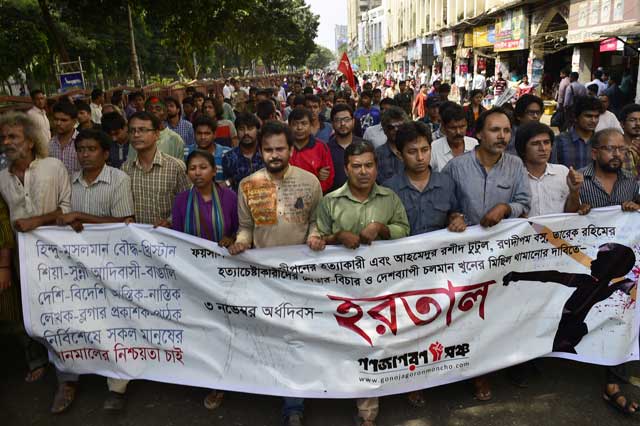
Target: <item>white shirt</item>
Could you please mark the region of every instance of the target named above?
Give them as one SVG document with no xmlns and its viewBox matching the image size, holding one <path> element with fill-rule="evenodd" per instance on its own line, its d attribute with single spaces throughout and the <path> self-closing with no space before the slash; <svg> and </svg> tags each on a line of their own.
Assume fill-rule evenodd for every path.
<svg viewBox="0 0 640 426">
<path fill-rule="evenodd" d="M 101 124 L 102 110 L 102 106 L 94 103 L 90 103 L 91 115 L 91 119 L 94 123 L 99 124 Z"/>
<path fill-rule="evenodd" d="M 598 86 L 598 90 L 597 94 L 598 96 L 602 94 L 607 88 L 608 87 L 607 83 L 604 82 L 597 78 L 585 85 L 587 87 L 592 84 L 596 84 Z"/>
<path fill-rule="evenodd" d="M 224 99 L 231 99 L 233 91 L 234 91 L 232 87 L 228 85 L 224 85 L 226 86 L 223 86 L 223 95 Z"/>
<path fill-rule="evenodd" d="M 599 116 L 598 124 L 595 130 L 597 132 L 601 130 L 609 128 L 613 128 L 618 130 L 622 133 L 624 133 L 619 121 L 615 115 L 611 112 L 607 110 Z"/>
<path fill-rule="evenodd" d="M 42 110 L 35 106 L 34 106 L 26 112 L 36 123 L 43 137 L 46 142 L 50 141 L 52 136 L 51 134 L 50 123 L 47 116 L 46 111 Z"/>
<path fill-rule="evenodd" d="M 433 171 L 440 172 L 450 160 L 454 158 L 453 154 L 446 137 L 446 136 L 434 141 L 431 145 L 431 160 L 430 164 Z M 475 138 L 464 136 L 464 153 L 468 152 L 474 149 L 478 145 L 478 141 Z"/>
<path fill-rule="evenodd" d="M 483 90 L 485 90 L 486 86 L 486 79 L 484 75 L 480 74 L 476 74 L 476 75 L 473 80 L 473 84 L 472 89 Z"/>
<path fill-rule="evenodd" d="M 374 146 L 376 148 L 385 144 L 387 140 L 387 138 L 382 128 L 382 124 L 376 124 L 378 125 L 371 126 L 366 129 L 363 135 L 363 139 L 372 143 Z"/>
<path fill-rule="evenodd" d="M 566 181 L 569 169 L 563 165 L 548 163 L 544 174 L 539 179 L 528 173 L 532 196 L 531 201 L 531 207 L 528 216 L 531 217 L 559 213 L 564 212 L 564 207 L 570 192 Z"/>
</svg>

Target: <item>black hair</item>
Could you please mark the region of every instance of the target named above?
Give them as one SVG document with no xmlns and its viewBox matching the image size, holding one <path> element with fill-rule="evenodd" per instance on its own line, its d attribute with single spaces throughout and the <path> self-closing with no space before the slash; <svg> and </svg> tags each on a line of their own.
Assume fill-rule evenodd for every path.
<svg viewBox="0 0 640 426">
<path fill-rule="evenodd" d="M 515 109 L 514 110 L 516 118 L 524 116 L 526 110 L 531 104 L 535 103 L 540 106 L 541 112 L 544 111 L 544 105 L 543 101 L 540 97 L 530 94 L 523 94 L 517 101 L 515 105 Z"/>
<path fill-rule="evenodd" d="M 168 96 L 163 99 L 164 104 L 166 105 L 170 103 L 173 103 L 178 109 L 180 116 L 182 113 L 182 108 L 180 102 L 175 98 L 171 96 Z"/>
<path fill-rule="evenodd" d="M 598 99 L 594 97 L 585 96 L 576 97 L 574 104 L 575 118 L 579 117 L 583 113 L 587 111 L 595 111 L 599 113 L 603 112 L 604 108 L 602 102 Z"/>
<path fill-rule="evenodd" d="M 100 96 L 104 95 L 104 93 L 102 89 L 96 88 L 97 89 L 93 89 L 91 93 L 91 100 L 93 101 L 97 100 Z"/>
<path fill-rule="evenodd" d="M 411 121 L 403 124 L 397 129 L 395 143 L 397 148 L 401 153 L 406 145 L 411 142 L 416 141 L 420 136 L 426 139 L 430 146 L 432 141 L 431 132 L 427 125 L 425 123 L 418 121 Z"/>
<path fill-rule="evenodd" d="M 482 131 L 485 125 L 487 118 L 491 115 L 498 114 L 502 114 L 506 116 L 509 122 L 510 126 L 512 126 L 511 118 L 508 112 L 504 108 L 500 107 L 495 107 L 485 111 L 480 114 L 476 122 L 476 134 Z"/>
<path fill-rule="evenodd" d="M 308 102 L 311 102 L 320 104 L 322 103 L 320 97 L 316 96 L 318 95 L 311 94 L 307 94 L 305 97 L 305 105 L 307 101 Z"/>
<path fill-rule="evenodd" d="M 577 81 L 579 78 L 579 73 L 577 72 L 572 72 L 569 74 L 570 78 L 575 79 Z"/>
<path fill-rule="evenodd" d="M 385 98 L 381 100 L 379 105 L 380 105 L 381 108 L 384 105 L 397 106 L 397 102 L 392 98 Z"/>
<path fill-rule="evenodd" d="M 304 87 L 303 92 L 304 95 L 311 94 L 313 94 L 313 88 L 311 87 Z"/>
<path fill-rule="evenodd" d="M 380 93 L 381 95 L 382 91 L 380 88 L 376 88 L 372 90 L 372 95 L 376 94 L 374 93 Z"/>
<path fill-rule="evenodd" d="M 593 92 L 597 94 L 599 89 L 599 87 L 598 85 L 594 83 L 595 84 L 590 84 L 586 87 L 588 91 Z"/>
<path fill-rule="evenodd" d="M 597 132 L 592 136 L 590 140 L 590 144 L 592 148 L 597 148 L 601 146 L 602 140 L 614 134 L 624 136 L 622 132 L 618 129 L 614 128 L 607 128 L 601 130 Z"/>
<path fill-rule="evenodd" d="M 625 106 L 621 109 L 620 116 L 620 121 L 621 123 L 625 121 L 626 121 L 628 116 L 634 113 L 640 112 L 640 105 L 638 104 L 629 104 Z"/>
<path fill-rule="evenodd" d="M 330 118 L 332 122 L 334 118 L 337 113 L 345 111 L 348 111 L 351 118 L 355 117 L 354 116 L 354 113 L 352 108 L 347 104 L 336 104 L 331 110 L 330 114 Z"/>
<path fill-rule="evenodd" d="M 306 100 L 305 96 L 301 95 L 297 95 L 294 97 L 293 104 L 294 108 L 297 106 L 305 106 L 305 102 Z"/>
<path fill-rule="evenodd" d="M 34 100 L 35 98 L 38 94 L 43 94 L 44 96 L 44 92 L 40 89 L 35 89 L 30 92 L 31 99 Z"/>
<path fill-rule="evenodd" d="M 97 141 L 103 151 L 109 152 L 112 145 L 111 137 L 101 130 L 93 129 L 82 129 L 78 134 L 74 142 L 75 148 L 77 149 L 80 142 L 91 139 Z"/>
<path fill-rule="evenodd" d="M 137 119 L 143 121 L 149 121 L 152 123 L 152 127 L 155 131 L 160 129 L 160 122 L 158 118 L 153 114 L 150 113 L 146 111 L 141 111 L 133 114 L 129 119 L 129 123 L 135 119 Z"/>
<path fill-rule="evenodd" d="M 373 95 L 372 91 L 370 91 L 364 90 L 360 95 L 361 99 L 362 97 L 366 97 L 370 99 L 374 98 L 373 97 Z"/>
<path fill-rule="evenodd" d="M 372 153 L 374 158 L 375 163 L 377 164 L 377 158 L 375 148 L 371 142 L 364 140 L 357 140 L 359 141 L 354 141 L 345 149 L 344 156 L 344 161 L 345 167 L 349 162 L 349 157 L 361 155 L 367 153 Z"/>
<path fill-rule="evenodd" d="M 291 125 L 292 122 L 304 119 L 306 117 L 308 118 L 310 122 L 313 121 L 313 117 L 311 111 L 306 108 L 294 108 L 290 113 L 288 119 L 288 123 Z"/>
<path fill-rule="evenodd" d="M 236 115 L 235 123 L 234 124 L 237 130 L 240 126 L 253 127 L 259 130 L 261 126 L 260 121 L 254 114 L 246 113 L 241 112 Z"/>
<path fill-rule="evenodd" d="M 544 123 L 533 121 L 519 127 L 516 133 L 515 140 L 515 148 L 518 155 L 525 162 L 526 152 L 526 146 L 530 139 L 541 134 L 549 135 L 552 145 L 554 141 L 555 135 L 552 129 Z"/>
<path fill-rule="evenodd" d="M 192 96 L 195 101 L 196 98 L 200 98 L 205 99 L 206 97 L 203 93 L 196 91 Z"/>
<path fill-rule="evenodd" d="M 466 120 L 466 114 L 463 107 L 458 104 L 452 102 L 451 104 L 447 103 L 444 108 L 441 106 L 439 111 L 442 123 L 445 126 L 453 121 L 457 121 Z"/>
<path fill-rule="evenodd" d="M 442 83 L 438 89 L 438 93 L 442 93 L 449 92 L 451 91 L 451 87 L 450 84 L 446 83 Z"/>
<path fill-rule="evenodd" d="M 117 130 L 123 129 L 126 125 L 126 121 L 122 115 L 114 111 L 115 112 L 110 112 L 103 115 L 101 119 L 101 126 L 103 131 L 107 133 Z"/>
<path fill-rule="evenodd" d="M 483 90 L 478 89 L 474 89 L 470 91 L 469 96 L 470 99 L 474 97 L 479 94 L 484 94 Z"/>
<path fill-rule="evenodd" d="M 143 92 L 141 91 L 136 91 L 138 92 L 134 92 L 129 96 L 130 100 L 134 100 L 137 98 L 142 98 L 144 101 L 145 97 L 145 96 Z"/>
<path fill-rule="evenodd" d="M 215 134 L 215 132 L 217 128 L 217 122 L 209 116 L 202 114 L 203 115 L 199 115 L 194 121 L 193 124 L 194 133 L 197 129 L 197 127 L 202 126 L 208 126 Z"/>
<path fill-rule="evenodd" d="M 264 121 L 274 118 L 273 117 L 276 113 L 276 109 L 272 101 L 268 100 L 263 100 L 257 103 L 255 107 L 255 113 L 257 117 Z"/>
<path fill-rule="evenodd" d="M 215 171 L 217 168 L 214 156 L 208 151 L 201 149 L 196 149 L 191 152 L 188 155 L 185 163 L 188 169 L 190 163 L 194 158 L 199 157 L 206 159 L 213 169 Z"/>
<path fill-rule="evenodd" d="M 390 124 L 390 122 L 394 120 L 398 120 L 407 121 L 407 116 L 405 111 L 401 108 L 397 106 L 392 106 L 382 113 L 381 122 L 383 129 Z"/>
<path fill-rule="evenodd" d="M 122 100 L 123 96 L 123 91 L 121 90 L 117 90 L 113 92 L 111 98 L 110 97 L 110 102 L 115 105 L 119 105 Z"/>
<path fill-rule="evenodd" d="M 89 104 L 82 100 L 77 100 L 74 102 L 75 108 L 76 106 L 77 111 L 83 111 L 91 113 L 91 109 Z"/>
<path fill-rule="evenodd" d="M 76 120 L 78 111 L 75 105 L 69 101 L 65 99 L 66 100 L 61 100 L 55 103 L 53 107 L 53 113 L 62 113 L 69 116 Z"/>
<path fill-rule="evenodd" d="M 293 135 L 289 127 L 282 123 L 278 121 L 267 121 L 264 125 L 260 131 L 259 136 L 259 141 L 262 146 L 264 139 L 270 136 L 284 134 L 286 138 L 287 144 L 290 147 L 292 147 L 294 142 Z"/>
</svg>

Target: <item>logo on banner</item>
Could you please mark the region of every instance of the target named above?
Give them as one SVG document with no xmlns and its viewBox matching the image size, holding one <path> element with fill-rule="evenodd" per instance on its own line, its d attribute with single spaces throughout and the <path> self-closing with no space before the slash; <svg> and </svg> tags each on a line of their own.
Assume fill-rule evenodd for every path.
<svg viewBox="0 0 640 426">
<path fill-rule="evenodd" d="M 427 350 L 410 352 L 399 355 L 395 355 L 383 358 L 364 358 L 358 359 L 361 373 L 393 372 L 407 369 L 411 372 L 422 366 L 459 359 L 465 359 L 470 351 L 470 347 L 469 343 L 464 343 L 445 347 L 441 342 L 437 341 L 430 344 Z"/>
</svg>

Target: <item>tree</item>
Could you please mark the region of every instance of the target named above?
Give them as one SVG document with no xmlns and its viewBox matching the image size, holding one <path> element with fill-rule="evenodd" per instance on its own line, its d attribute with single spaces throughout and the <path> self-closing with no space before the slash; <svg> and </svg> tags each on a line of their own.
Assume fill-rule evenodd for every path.
<svg viewBox="0 0 640 426">
<path fill-rule="evenodd" d="M 310 69 L 323 69 L 327 67 L 335 58 L 333 52 L 329 49 L 325 47 L 317 44 L 314 50 L 309 57 L 305 65 Z"/>
</svg>

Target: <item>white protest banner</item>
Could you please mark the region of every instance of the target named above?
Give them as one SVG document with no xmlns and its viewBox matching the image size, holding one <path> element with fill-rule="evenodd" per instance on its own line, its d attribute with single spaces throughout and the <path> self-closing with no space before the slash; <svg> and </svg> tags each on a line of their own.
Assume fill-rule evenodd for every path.
<svg viewBox="0 0 640 426">
<path fill-rule="evenodd" d="M 349 398 L 377 396 L 405 392 L 461 380 L 550 354 L 607 366 L 638 358 L 638 319 L 635 292 L 640 266 L 640 215 L 614 209 L 595 210 L 587 216 L 567 215 L 508 220 L 486 230 L 475 226 L 458 235 L 445 230 L 389 242 L 378 242 L 354 251 L 330 246 L 323 252 L 313 252 L 302 245 L 249 251 L 235 258 L 213 243 L 166 229 L 137 225 L 88 226 L 81 234 L 66 228 L 47 227 L 19 236 L 25 322 L 30 334 L 47 343 L 53 363 L 61 370 L 132 379 L 138 378 L 218 389 L 288 396 Z"/>
</svg>

